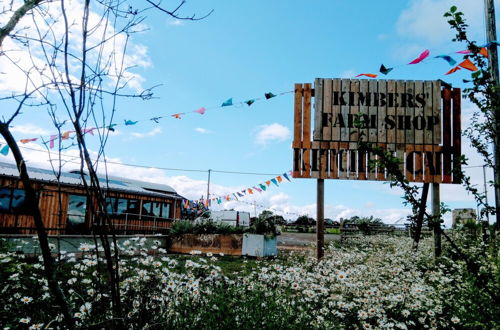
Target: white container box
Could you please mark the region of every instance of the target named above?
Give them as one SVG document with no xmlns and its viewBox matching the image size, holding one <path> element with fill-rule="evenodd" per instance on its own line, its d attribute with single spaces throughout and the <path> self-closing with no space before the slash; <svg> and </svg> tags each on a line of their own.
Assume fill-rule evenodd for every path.
<svg viewBox="0 0 500 330">
<path fill-rule="evenodd" d="M 277 237 L 266 237 L 265 235 L 249 234 L 243 234 L 242 255 L 260 257 L 277 256 L 278 253 L 277 248 Z"/>
</svg>

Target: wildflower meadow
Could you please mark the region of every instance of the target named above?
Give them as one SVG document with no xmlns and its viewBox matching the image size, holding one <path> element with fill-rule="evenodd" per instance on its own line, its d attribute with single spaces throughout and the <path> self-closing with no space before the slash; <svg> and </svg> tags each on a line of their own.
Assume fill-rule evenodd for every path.
<svg viewBox="0 0 500 330">
<path fill-rule="evenodd" d="M 139 238 L 126 241 L 120 246 L 121 258 L 120 264 L 121 290 L 126 326 L 131 329 L 255 329 L 339 329 L 423 329 L 498 328 L 499 307 L 487 293 L 475 288 L 473 281 L 474 274 L 468 274 L 464 264 L 447 256 L 435 261 L 432 256 L 430 240 L 426 240 L 417 252 L 413 250 L 410 239 L 403 237 L 366 236 L 329 246 L 323 259 L 319 262 L 308 252 L 285 253 L 274 259 L 248 259 L 193 252 L 190 256 L 167 255 L 165 250 L 156 246 L 149 250 L 144 247 L 144 240 Z M 31 329 L 64 328 L 62 317 L 49 293 L 40 258 L 17 253 L 3 252 L 0 256 L 1 273 L 0 322 L 4 328 L 27 328 Z M 107 328 L 112 318 L 111 301 L 106 289 L 106 283 L 99 274 L 102 261 L 91 245 L 82 245 L 78 254 L 62 252 L 59 256 L 58 269 L 62 287 L 80 328 Z M 498 275 L 498 261 L 483 264 L 482 271 Z M 498 281 L 493 281 L 487 290 L 499 290 Z"/>
</svg>

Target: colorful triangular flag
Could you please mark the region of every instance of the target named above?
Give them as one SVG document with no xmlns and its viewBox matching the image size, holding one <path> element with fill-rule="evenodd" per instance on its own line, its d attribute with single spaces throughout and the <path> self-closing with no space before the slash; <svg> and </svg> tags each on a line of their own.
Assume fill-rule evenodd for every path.
<svg viewBox="0 0 500 330">
<path fill-rule="evenodd" d="M 222 103 L 221 107 L 230 106 L 234 105 L 233 104 L 233 100 L 234 99 L 230 98 L 228 99 Z"/>
<path fill-rule="evenodd" d="M 376 78 L 377 76 L 377 74 L 366 73 L 362 73 L 355 76 L 356 77 L 365 76 L 371 78 Z"/>
<path fill-rule="evenodd" d="M 274 179 L 271 179 L 272 184 L 273 183 L 277 186 L 279 186 L 277 181 L 276 178 L 272 178 Z"/>
<path fill-rule="evenodd" d="M 170 115 L 173 117 L 177 119 L 181 119 L 181 113 L 177 113 L 177 114 Z"/>
<path fill-rule="evenodd" d="M 480 54 L 484 56 L 484 57 L 488 57 L 488 52 L 487 48 L 483 47 L 480 49 L 479 55 Z"/>
<path fill-rule="evenodd" d="M 453 68 L 446 73 L 444 74 L 447 75 L 448 75 L 453 73 L 461 69 L 459 66 L 457 66 Z"/>
<path fill-rule="evenodd" d="M 126 126 L 133 125 L 137 124 L 138 122 L 139 121 L 125 120 L 124 121 Z"/>
<path fill-rule="evenodd" d="M 33 142 L 37 140 L 39 138 L 31 138 L 27 139 L 21 139 L 20 142 L 24 144 L 31 142 Z"/>
<path fill-rule="evenodd" d="M 269 187 L 271 183 L 271 181 L 267 180 L 269 181 L 265 181 L 266 185 Z"/>
<path fill-rule="evenodd" d="M 9 152 L 9 148 L 10 149 L 8 145 L 6 145 L 1 149 L 0 150 L 0 154 L 5 155 L 3 156 L 7 156 Z"/>
<path fill-rule="evenodd" d="M 267 187 L 263 184 L 259 184 L 259 185 L 262 189 L 262 190 L 266 191 Z"/>
<path fill-rule="evenodd" d="M 270 92 L 267 93 L 265 93 L 265 98 L 268 99 L 275 97 L 277 96 Z"/>
<path fill-rule="evenodd" d="M 425 50 L 425 51 L 421 53 L 418 57 L 409 63 L 407 64 L 415 64 L 419 63 L 429 56 L 430 52 L 429 50 Z"/>
<path fill-rule="evenodd" d="M 205 113 L 206 109 L 203 107 L 199 108 L 199 109 L 194 112 L 196 112 L 202 115 Z"/>
<path fill-rule="evenodd" d="M 253 190 L 250 188 L 248 188 L 248 192 L 249 194 L 253 194 Z"/>
<path fill-rule="evenodd" d="M 54 142 L 58 137 L 58 135 L 51 135 L 50 138 L 49 142 L 49 146 L 51 149 L 54 148 Z"/>
<path fill-rule="evenodd" d="M 387 75 L 391 70 L 392 72 L 393 68 L 386 68 L 382 63 L 379 70 L 382 74 Z"/>
<path fill-rule="evenodd" d="M 447 55 L 437 55 L 439 56 L 435 56 L 435 58 L 441 58 L 448 62 L 448 64 L 450 64 L 452 66 L 456 64 L 456 62 L 451 56 Z"/>
<path fill-rule="evenodd" d="M 477 71 L 478 69 L 473 63 L 473 62 L 469 60 L 471 59 L 467 59 L 465 60 L 459 64 L 459 66 L 468 70 L 473 71 Z"/>
<path fill-rule="evenodd" d="M 244 102 L 245 103 L 249 106 L 251 106 L 255 101 L 255 99 L 251 99 Z"/>
<path fill-rule="evenodd" d="M 283 175 L 285 178 L 286 179 L 290 182 L 291 182 L 290 178 L 289 177 L 286 173 L 283 173 Z"/>
</svg>

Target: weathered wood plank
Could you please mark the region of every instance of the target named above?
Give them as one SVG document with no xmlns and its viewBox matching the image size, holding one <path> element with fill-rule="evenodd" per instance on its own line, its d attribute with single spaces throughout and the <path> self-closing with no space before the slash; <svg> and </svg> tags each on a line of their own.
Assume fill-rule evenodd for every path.
<svg viewBox="0 0 500 330">
<path fill-rule="evenodd" d="M 377 116 L 378 115 L 377 110 L 378 101 L 378 97 L 373 97 L 373 100 L 371 100 L 371 105 L 368 109 L 368 113 L 370 118 L 373 116 Z M 374 128 L 370 126 L 368 130 L 368 141 L 372 143 L 376 143 L 377 141 L 377 137 L 378 131 L 376 127 Z M 370 80 L 369 83 L 369 92 L 373 95 L 378 95 L 378 81 L 376 80 Z"/>
<path fill-rule="evenodd" d="M 324 79 L 317 78 L 315 79 L 314 88 L 315 93 L 314 96 L 314 109 L 315 107 L 314 116 L 314 133 L 313 131 L 314 140 L 323 140 L 323 132 L 322 115 L 323 105 L 324 107 L 323 100 L 323 95 Z"/>
<path fill-rule="evenodd" d="M 386 130 L 386 142 L 392 144 L 396 143 L 396 132 L 397 128 L 396 126 L 391 128 L 386 126 L 385 118 L 378 117 L 379 127 Z M 387 116 L 394 121 L 397 119 L 396 114 L 396 110 L 397 106 L 394 104 L 394 106 L 388 107 L 387 106 L 386 113 Z M 387 93 L 396 93 L 396 82 L 393 80 L 387 80 Z M 400 94 L 395 94 L 398 95 Z"/>
<path fill-rule="evenodd" d="M 460 175 L 457 174 L 460 173 L 461 165 L 460 156 L 461 158 L 461 92 L 459 88 L 453 88 L 453 123 L 452 121 L 453 128 L 453 132 L 452 136 L 453 140 L 453 183 L 460 183 L 461 181 Z"/>
<path fill-rule="evenodd" d="M 338 142 L 330 142 L 330 155 L 329 153 L 330 161 L 329 160 L 330 167 L 329 172 L 330 176 L 329 177 L 333 179 L 339 178 L 338 177 L 338 151 L 339 147 Z"/>
<path fill-rule="evenodd" d="M 425 107 L 421 107 L 421 106 L 418 102 L 414 101 L 414 112 L 412 116 L 413 120 L 412 121 L 412 129 L 414 132 L 414 144 L 424 144 L 424 133 L 426 130 Z M 425 89 L 423 81 L 415 81 L 414 86 L 415 100 L 418 95 L 425 95 Z"/>
<path fill-rule="evenodd" d="M 451 183 L 452 179 L 451 174 L 451 164 L 452 160 L 451 153 L 452 155 L 451 144 L 452 135 L 451 128 L 451 124 L 452 120 L 451 115 L 451 90 L 447 88 L 442 90 L 443 100 L 443 115 L 442 119 L 443 123 L 443 150 L 444 148 L 443 157 L 443 183 Z"/>
<path fill-rule="evenodd" d="M 412 118 L 414 118 L 415 111 L 415 107 L 406 107 L 405 112 L 404 124 L 405 140 L 405 144 L 415 144 L 415 130 L 413 125 L 412 124 Z M 406 86 L 406 93 L 415 96 L 415 82 L 413 81 L 407 81 L 405 82 Z"/>
<path fill-rule="evenodd" d="M 322 133 L 322 140 L 329 141 L 332 139 L 332 128 L 331 124 L 332 118 L 332 79 L 323 79 L 323 105 L 324 109 L 323 118 L 321 119 Z"/>
<path fill-rule="evenodd" d="M 293 148 L 301 148 L 302 146 L 302 109 L 303 89 L 302 84 L 295 84 L 294 105 L 294 134 L 293 145 L 292 143 Z"/>
<path fill-rule="evenodd" d="M 349 144 L 345 142 L 341 142 L 340 144 L 339 142 L 339 150 L 338 154 L 339 162 L 338 168 L 339 166 L 339 178 L 346 179 L 348 178 L 348 155 L 347 157 L 348 150 L 348 146 Z"/>
<path fill-rule="evenodd" d="M 352 126 L 349 133 L 349 141 L 356 142 L 359 140 L 360 125 L 359 108 L 359 102 L 354 101 L 350 108 L 350 118 L 348 121 L 348 126 Z M 350 86 L 351 91 L 354 95 L 358 95 L 360 91 L 360 79 L 351 80 L 351 88 Z M 353 97 L 353 100 L 357 98 Z"/>
<path fill-rule="evenodd" d="M 384 105 L 380 104 L 378 108 L 377 121 L 377 142 L 380 143 L 387 143 L 386 130 L 384 123 L 385 118 L 387 113 L 388 106 L 388 102 L 387 99 Z M 383 80 L 379 80 L 378 83 L 378 92 L 382 95 L 387 95 L 387 82 Z M 392 98 L 392 93 L 390 97 Z"/>
<path fill-rule="evenodd" d="M 344 126 L 340 128 L 340 135 L 341 141 L 349 141 L 350 133 L 350 131 L 348 127 L 348 116 L 350 112 L 349 102 L 348 101 L 348 96 L 347 98 L 346 105 L 342 105 L 341 107 L 341 111 L 342 117 L 340 117 L 334 122 L 334 126 L 340 125 Z M 351 87 L 351 81 L 346 79 L 344 79 L 341 83 L 341 91 L 346 93 L 344 94 L 349 95 L 350 85 Z"/>
<path fill-rule="evenodd" d="M 365 95 L 364 102 L 359 102 L 361 103 L 359 107 L 359 113 L 362 117 L 364 122 L 365 122 L 365 126 L 363 128 L 359 128 L 360 135 L 359 140 L 364 142 L 368 142 L 368 137 L 369 131 L 368 129 L 370 124 L 369 109 L 367 103 L 372 101 L 371 100 L 371 96 L 366 97 Z M 360 91 L 365 93 L 369 91 L 369 80 L 365 79 L 361 79 L 360 82 L 359 87 Z"/>
<path fill-rule="evenodd" d="M 336 124 L 338 120 L 338 114 L 341 114 L 341 107 L 340 103 L 338 99 L 338 93 L 341 89 L 341 80 L 339 79 L 333 79 L 332 82 L 332 90 L 333 92 L 337 92 L 337 100 L 334 102 L 332 102 L 332 117 L 330 123 L 331 127 L 332 141 L 340 141 L 341 135 L 341 128 L 339 124 L 336 125 Z"/>
<path fill-rule="evenodd" d="M 303 109 L 303 127 L 302 144 L 304 148 L 311 148 L 311 84 L 307 82 L 304 86 Z"/>
</svg>

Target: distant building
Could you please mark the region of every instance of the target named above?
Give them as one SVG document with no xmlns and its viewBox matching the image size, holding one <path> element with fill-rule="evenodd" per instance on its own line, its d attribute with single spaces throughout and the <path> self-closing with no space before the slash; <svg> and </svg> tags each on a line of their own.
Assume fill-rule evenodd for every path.
<svg viewBox="0 0 500 330">
<path fill-rule="evenodd" d="M 100 186 L 106 197 L 106 210 L 116 232 L 121 234 L 142 233 L 156 233 L 164 231 L 169 228 L 173 219 L 180 218 L 181 214 L 182 197 L 171 186 L 144 182 L 125 178 L 109 177 L 99 179 Z M 77 173 L 61 173 L 59 180 L 55 177 L 54 171 L 29 167 L 28 172 L 38 196 L 39 205 L 45 227 L 49 235 L 88 234 L 92 233 L 97 207 L 96 200 L 90 200 L 83 185 L 81 175 Z M 18 170 L 14 164 L 0 162 L 0 234 L 32 234 L 36 233 L 33 218 L 26 206 L 25 195 L 22 183 L 19 178 Z"/>
<path fill-rule="evenodd" d="M 456 227 L 459 224 L 463 224 L 471 221 L 475 222 L 477 217 L 475 209 L 469 208 L 463 208 L 459 209 L 454 209 L 452 212 L 452 227 Z"/>
</svg>

